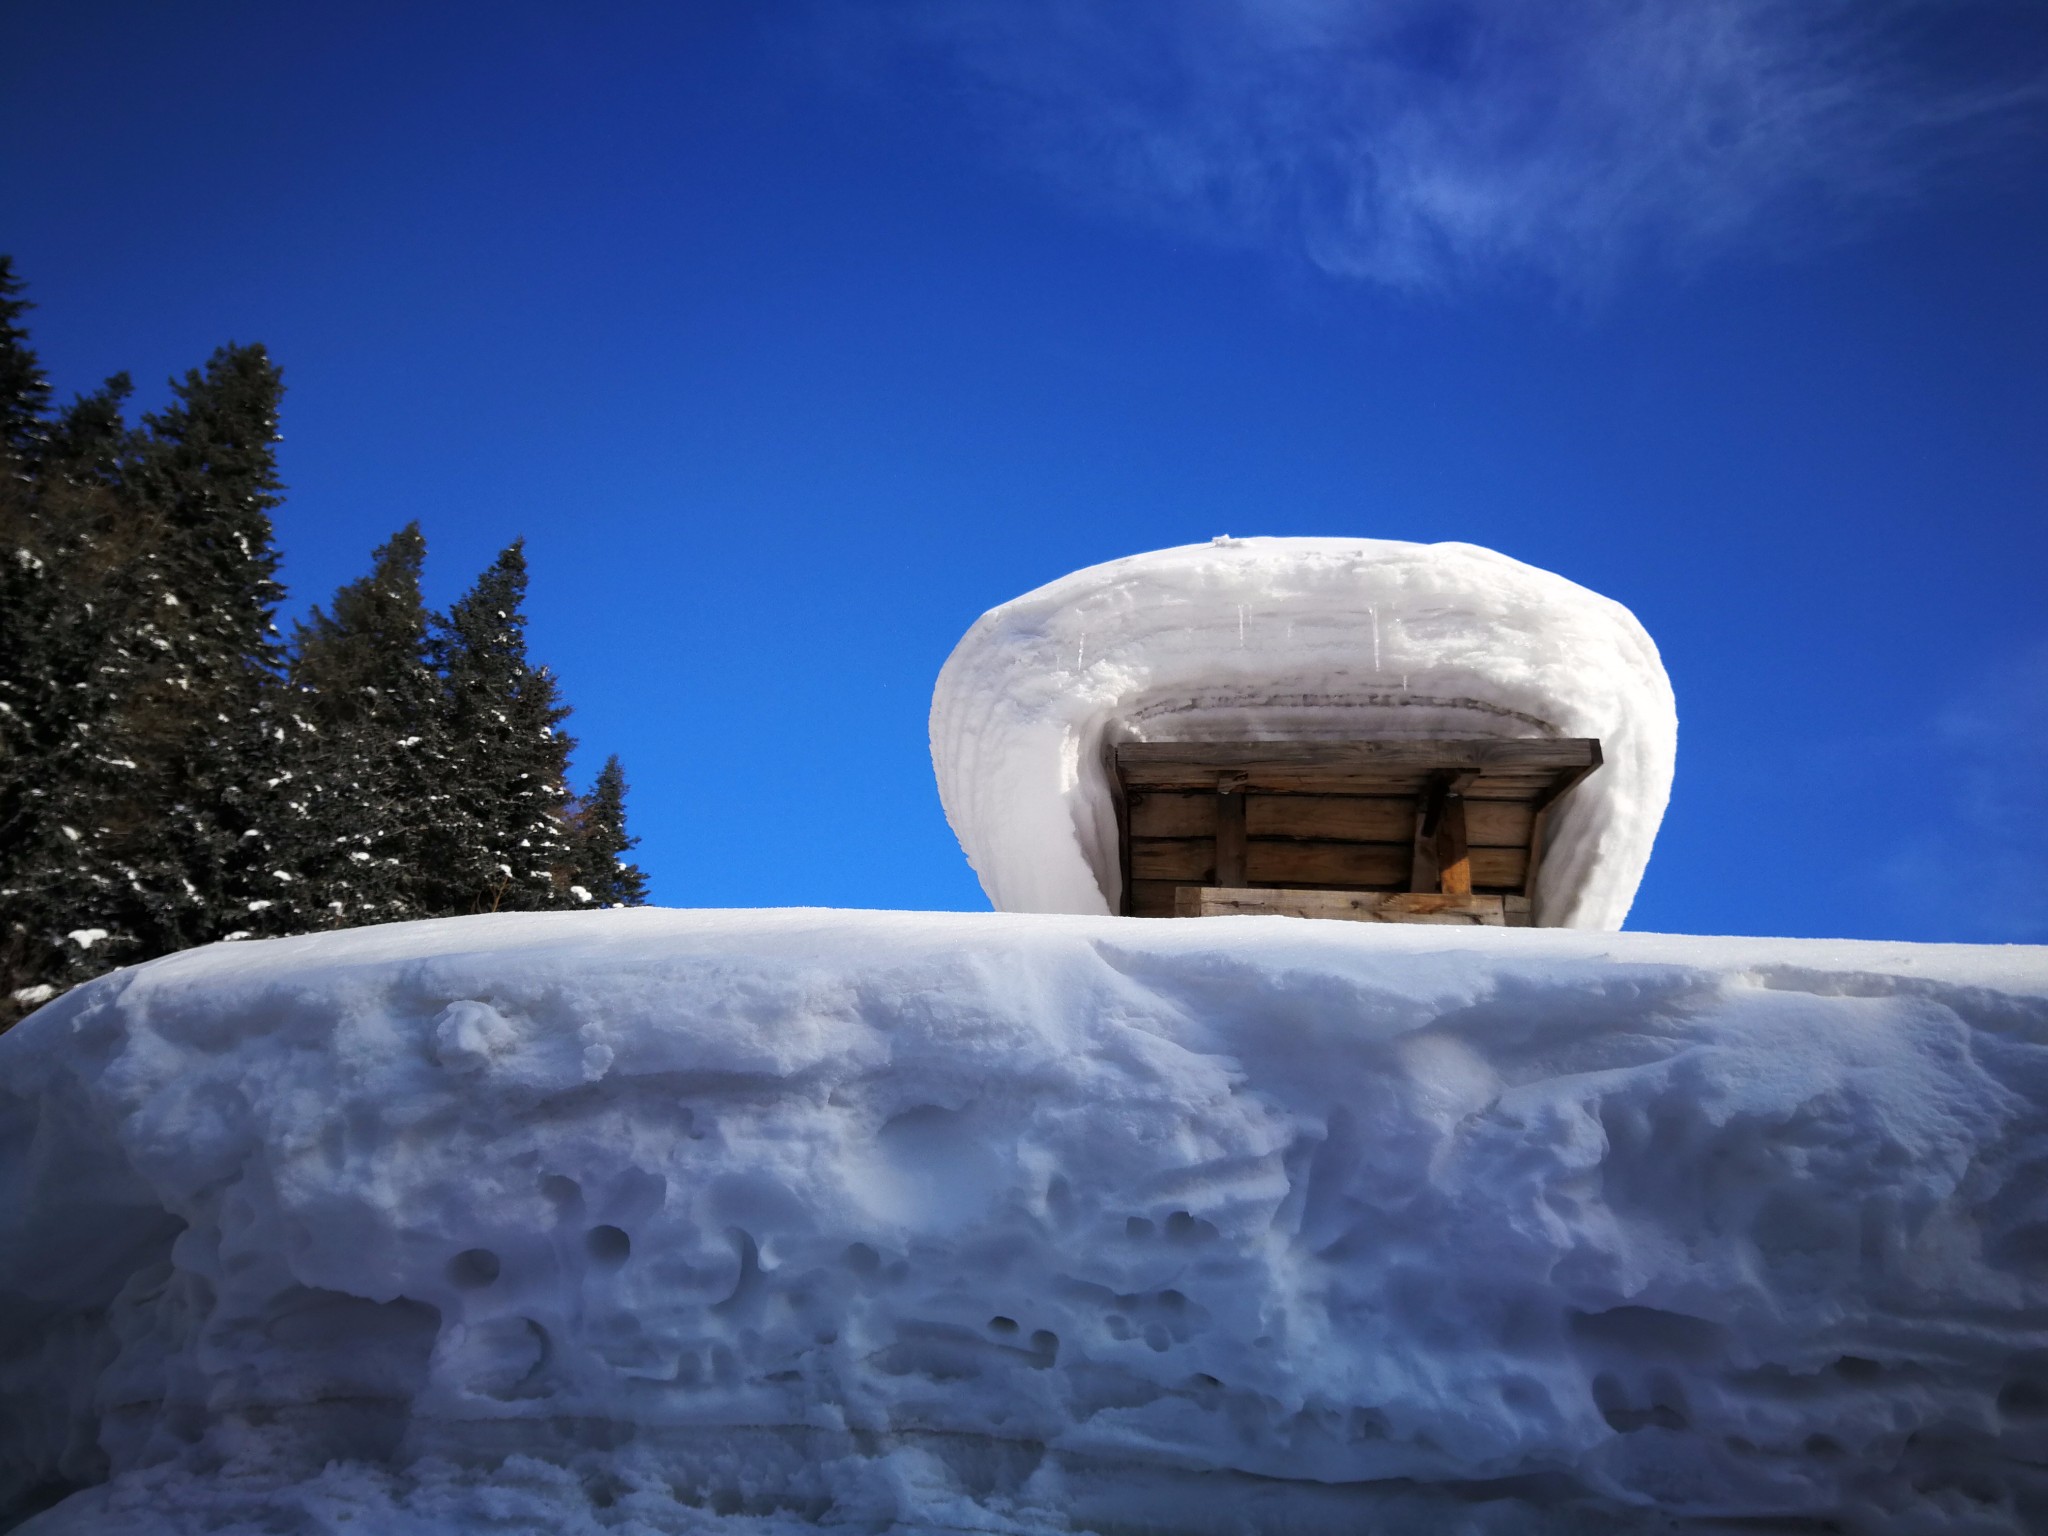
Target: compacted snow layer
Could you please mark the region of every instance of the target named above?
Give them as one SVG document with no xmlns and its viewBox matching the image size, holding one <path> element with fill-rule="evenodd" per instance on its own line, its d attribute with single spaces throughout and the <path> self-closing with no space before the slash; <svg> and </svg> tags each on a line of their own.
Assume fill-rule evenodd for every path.
<svg viewBox="0 0 2048 1536">
<path fill-rule="evenodd" d="M 615 912 L 464 919 L 199 950 L 95 981 L 0 1037 L 0 1485 L 31 1533 L 703 1531 L 1291 1532 L 2038 1531 L 2048 1528 L 2048 951 L 1398 927 L 1236 917 L 1193 921 L 830 912 Z"/>
<path fill-rule="evenodd" d="M 1249 538 L 1142 554 L 1079 571 L 986 613 L 963 638 L 939 675 L 930 720 L 932 754 L 946 814 L 998 911 L 1110 913 L 1120 897 L 1116 833 L 1104 751 L 1120 742 L 1380 737 L 1598 737 L 1607 760 L 1550 819 L 1536 900 L 1543 925 L 1618 930 L 1635 895 L 1670 793 L 1676 745 L 1675 702 L 1655 646 L 1627 608 L 1560 577 L 1477 546 L 1334 538 Z"/>
</svg>

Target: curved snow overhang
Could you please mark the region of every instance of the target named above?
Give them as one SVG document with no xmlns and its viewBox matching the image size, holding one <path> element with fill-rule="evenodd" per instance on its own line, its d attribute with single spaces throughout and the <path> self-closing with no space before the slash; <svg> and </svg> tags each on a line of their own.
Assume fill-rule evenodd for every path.
<svg viewBox="0 0 2048 1536">
<path fill-rule="evenodd" d="M 1099 914 L 1119 910 L 1118 836 L 1107 761 L 1121 742 L 1520 737 L 1597 737 L 1605 765 L 1561 803 L 1548 828 L 1534 902 L 1544 925 L 1617 930 L 1630 909 L 1670 793 L 1677 739 L 1674 697 L 1653 641 L 1625 607 L 1562 578 L 1477 546 L 1355 539 L 1246 538 L 1151 552 L 1084 569 L 989 611 L 966 633 L 939 674 L 930 717 L 931 749 L 945 813 L 997 911 Z"/>
</svg>

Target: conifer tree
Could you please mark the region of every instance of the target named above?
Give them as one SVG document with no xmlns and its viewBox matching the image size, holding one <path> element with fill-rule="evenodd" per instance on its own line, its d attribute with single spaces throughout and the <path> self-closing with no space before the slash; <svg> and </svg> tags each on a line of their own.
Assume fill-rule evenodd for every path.
<svg viewBox="0 0 2048 1536">
<path fill-rule="evenodd" d="M 28 346 L 28 333 L 21 320 L 33 304 L 20 297 L 25 284 L 14 274 L 11 256 L 0 255 L 0 456 L 13 461 L 7 471 L 20 474 L 22 466 L 31 465 L 38 456 L 46 430 L 44 419 L 49 400 L 49 385 L 35 352 Z"/>
<path fill-rule="evenodd" d="M 156 772 L 157 814 L 153 825 L 139 831 L 129 855 L 144 899 L 144 938 L 155 953 L 221 937 L 296 930 L 312 920 L 300 881 L 278 855 L 296 830 L 285 824 L 298 813 L 288 779 L 278 697 L 283 648 L 272 618 L 281 598 L 269 511 L 282 501 L 274 454 L 282 379 L 262 347 L 229 344 L 173 385 L 173 403 L 148 417 L 127 481 L 139 508 L 164 522 L 151 623 L 157 663 L 128 710 L 136 743 Z"/>
<path fill-rule="evenodd" d="M 297 629 L 290 670 L 293 767 L 304 815 L 299 822 L 293 866 L 335 926 L 443 915 L 436 903 L 437 874 L 473 840 L 452 792 L 454 769 L 444 693 L 429 656 L 429 616 L 420 592 L 426 542 L 414 522 L 374 552 L 371 572 L 335 593 L 330 614 L 316 607 Z"/>
<path fill-rule="evenodd" d="M 526 657 L 524 547 L 511 545 L 443 620 L 426 613 L 419 588 L 425 545 L 415 525 L 376 550 L 371 571 L 299 625 L 289 667 L 272 619 L 279 599 L 270 512 L 280 501 L 275 449 L 280 376 L 261 347 L 228 346 L 173 385 L 170 405 L 131 428 L 122 411 L 131 389 L 125 374 L 52 414 L 47 383 L 21 320 L 29 308 L 8 262 L 0 257 L 0 1026 L 68 986 L 110 968 L 209 940 L 417 916 L 644 901 L 645 879 L 626 855 L 624 775 L 613 758 L 584 802 L 572 803 L 563 777 L 571 748 L 553 675 Z"/>
<path fill-rule="evenodd" d="M 570 894 L 600 906 L 640 906 L 647 900 L 645 873 L 623 858 L 640 840 L 627 834 L 625 802 L 627 787 L 619 757 L 608 756 L 590 795 L 579 804 L 575 818 L 576 879 Z"/>
<path fill-rule="evenodd" d="M 140 669 L 135 618 L 152 565 L 154 520 L 135 516 L 118 493 L 128 435 L 119 414 L 127 382 L 121 377 L 62 412 L 53 430 L 40 414 L 48 392 L 22 326 L 18 284 L 0 259 L 0 379 L 7 380 L 0 485 L 0 750 L 0 988 L 16 1010 L 109 966 L 152 954 L 117 914 L 133 883 L 119 856 L 119 829 L 144 817 L 136 792 L 136 759 L 124 744 L 124 709 Z"/>
<path fill-rule="evenodd" d="M 555 679 L 546 668 L 531 665 L 526 655 L 524 601 L 527 573 L 522 539 L 509 546 L 437 625 L 435 649 L 445 681 L 456 772 L 452 797 L 470 841 L 447 871 L 447 885 L 437 894 L 437 910 L 448 912 L 546 909 L 577 904 L 563 878 L 574 865 L 566 818 L 569 798 L 565 777 L 573 740 L 558 728 L 569 712 L 559 701 Z"/>
</svg>

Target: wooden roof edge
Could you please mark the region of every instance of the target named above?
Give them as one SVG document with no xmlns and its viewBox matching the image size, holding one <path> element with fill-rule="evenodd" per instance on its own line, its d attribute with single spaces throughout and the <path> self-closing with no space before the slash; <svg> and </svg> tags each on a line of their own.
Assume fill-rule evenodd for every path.
<svg viewBox="0 0 2048 1536">
<path fill-rule="evenodd" d="M 1192 766 L 1226 769 L 1263 765 L 1295 767 L 1435 769 L 1463 767 L 1486 768 L 1534 767 L 1576 771 L 1573 783 L 1602 764 L 1600 744 L 1597 738 L 1404 738 L 1301 741 L 1169 742 L 1125 742 L 1112 749 L 1117 766 Z"/>
<path fill-rule="evenodd" d="M 1590 760 L 1579 766 L 1561 771 L 1551 785 L 1534 803 L 1535 809 L 1540 812 L 1559 800 L 1594 771 L 1603 765 L 1604 757 L 1597 739 L 1587 738 L 1592 748 Z"/>
</svg>

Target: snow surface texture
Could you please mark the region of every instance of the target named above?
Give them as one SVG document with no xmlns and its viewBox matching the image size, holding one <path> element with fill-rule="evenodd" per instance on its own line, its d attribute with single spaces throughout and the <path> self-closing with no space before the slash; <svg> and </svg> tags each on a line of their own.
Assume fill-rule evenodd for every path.
<svg viewBox="0 0 2048 1536">
<path fill-rule="evenodd" d="M 1651 639 L 1626 608 L 1562 578 L 1477 546 L 1331 538 L 1244 538 L 1141 554 L 1074 573 L 984 614 L 957 646 L 938 679 L 930 720 L 931 750 L 946 815 L 998 911 L 1108 914 L 1120 896 L 1115 826 L 1104 749 L 1125 741 L 1253 740 L 1346 737 L 1599 737 L 1606 760 L 1551 819 L 1535 899 L 1543 925 L 1618 930 L 1633 900 L 1670 793 L 1678 729 L 1671 687 Z"/>
<path fill-rule="evenodd" d="M 193 951 L 88 984 L 0 1038 L 0 1482 L 17 1509 L 68 1496 L 24 1527 L 35 1536 L 254 1531 L 871 1532 L 1645 1532 L 1681 1529 L 2009 1532 L 2048 1530 L 2048 951 L 1402 927 L 1239 917 L 1180 922 L 1001 915 L 634 911 L 469 918 Z"/>
</svg>

